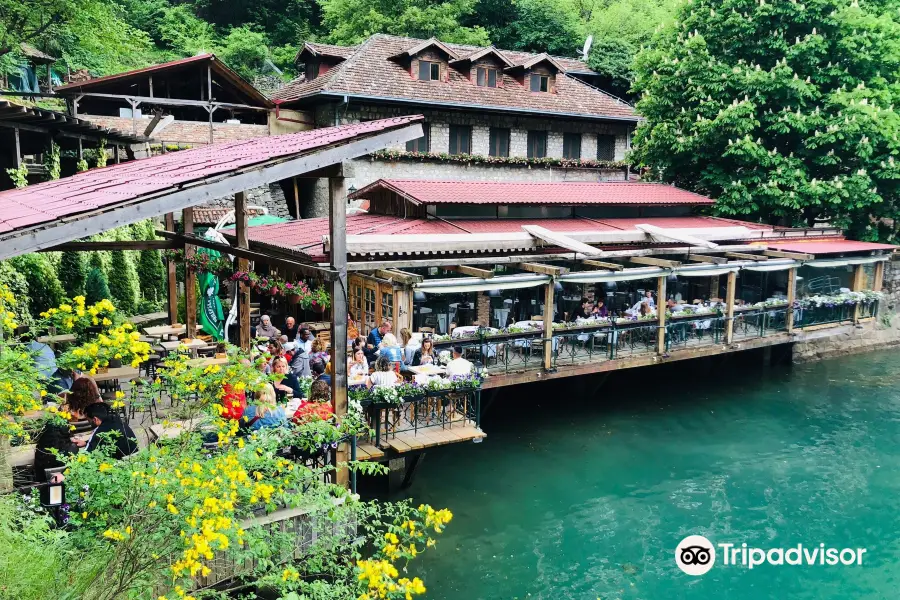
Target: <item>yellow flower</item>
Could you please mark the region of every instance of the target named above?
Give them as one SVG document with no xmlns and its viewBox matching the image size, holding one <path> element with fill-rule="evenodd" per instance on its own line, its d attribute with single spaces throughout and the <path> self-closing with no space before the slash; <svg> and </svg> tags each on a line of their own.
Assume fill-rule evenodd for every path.
<svg viewBox="0 0 900 600">
<path fill-rule="evenodd" d="M 98 468 L 98 472 L 104 473 L 109 471 L 113 469 L 113 465 L 106 463 L 101 463 Z"/>
</svg>

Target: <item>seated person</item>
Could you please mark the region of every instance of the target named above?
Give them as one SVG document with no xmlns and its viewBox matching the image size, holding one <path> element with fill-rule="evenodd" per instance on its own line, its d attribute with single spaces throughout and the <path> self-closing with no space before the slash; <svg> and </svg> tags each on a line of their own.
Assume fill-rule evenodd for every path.
<svg viewBox="0 0 900 600">
<path fill-rule="evenodd" d="M 295 412 L 293 418 L 294 422 L 302 422 L 314 417 L 325 420 L 331 417 L 334 413 L 333 407 L 331 401 L 331 391 L 330 386 L 320 381 L 314 381 L 311 386 L 309 399 L 302 402 Z"/>
<path fill-rule="evenodd" d="M 287 422 L 287 416 L 283 408 L 277 405 L 275 391 L 272 385 L 266 384 L 257 394 L 255 405 L 248 405 L 244 413 L 245 425 L 249 430 L 256 430 L 267 427 L 277 427 Z"/>
<path fill-rule="evenodd" d="M 67 395 L 67 403 L 68 411 L 72 414 L 75 419 L 86 419 L 85 411 L 92 404 L 103 402 L 97 385 L 91 377 L 83 376 L 77 377 Z"/>
<path fill-rule="evenodd" d="M 357 348 L 353 354 L 348 365 L 348 375 L 350 378 L 367 376 L 369 372 L 369 365 L 362 348 Z"/>
<path fill-rule="evenodd" d="M 299 343 L 297 344 L 303 347 L 304 351 L 308 354 L 312 354 L 312 345 L 314 337 L 311 330 L 308 328 L 304 327 L 299 330 L 297 341 Z"/>
<path fill-rule="evenodd" d="M 77 453 L 79 448 L 87 444 L 83 441 L 73 441 L 70 436 L 68 426 L 47 423 L 41 431 L 35 442 L 34 471 L 34 482 L 46 482 L 46 469 L 61 467 L 65 465 L 51 450 L 57 450 L 60 455 L 73 454 Z"/>
<path fill-rule="evenodd" d="M 412 366 L 429 365 L 435 365 L 437 356 L 434 347 L 434 343 L 432 337 L 428 337 L 423 339 L 420 347 L 414 354 L 412 362 Z"/>
<path fill-rule="evenodd" d="M 302 397 L 298 377 L 288 370 L 288 363 L 284 357 L 278 357 L 273 360 L 272 366 L 274 374 L 285 376 L 281 380 L 273 384 L 276 395 L 276 401 L 279 403 L 284 403 L 290 400 L 290 398 L 298 398 Z"/>
<path fill-rule="evenodd" d="M 297 337 L 299 331 L 299 327 L 296 322 L 295 318 L 292 316 L 288 316 L 285 321 L 285 328 L 282 333 L 287 337 L 286 341 L 291 342 L 295 341 Z"/>
<path fill-rule="evenodd" d="M 447 364 L 447 372 L 448 376 L 465 376 L 471 374 L 473 367 L 472 363 L 462 357 L 463 350 L 461 346 L 454 346 L 452 352 L 453 359 Z"/>
<path fill-rule="evenodd" d="M 400 343 L 403 353 L 403 362 L 406 366 L 411 364 L 415 353 L 419 348 L 420 344 L 412 335 L 411 331 L 407 328 L 402 328 L 400 331 L 400 335 L 401 339 Z"/>
<path fill-rule="evenodd" d="M 572 320 L 589 318 L 592 312 L 592 304 L 587 297 L 582 297 L 579 306 L 576 310 L 573 315 Z"/>
<path fill-rule="evenodd" d="M 642 301 L 640 304 L 639 311 L 640 316 L 645 316 L 652 315 L 654 312 L 646 301 Z"/>
<path fill-rule="evenodd" d="M 119 418 L 107 404 L 101 402 L 90 405 L 86 410 L 86 417 L 96 428 L 92 434 L 86 446 L 86 451 L 93 451 L 99 447 L 114 443 L 115 447 L 114 458 L 121 459 L 138 451 L 137 439 L 130 427 Z M 109 441 L 109 437 L 102 434 L 114 433 L 114 441 Z"/>
<path fill-rule="evenodd" d="M 317 381 L 312 382 L 310 389 L 309 396 L 309 402 L 324 402 L 331 403 L 331 387 L 324 382 L 317 380 Z"/>
<path fill-rule="evenodd" d="M 392 369 L 392 363 L 385 356 L 381 356 L 376 360 L 375 367 L 375 372 L 369 375 L 365 385 L 369 388 L 378 387 L 391 387 L 397 385 L 400 379 L 399 375 Z"/>
<path fill-rule="evenodd" d="M 310 360 L 321 360 L 327 363 L 329 359 L 329 355 L 326 349 L 325 343 L 317 337 L 311 342 L 311 347 Z"/>
<path fill-rule="evenodd" d="M 605 305 L 603 300 L 598 300 L 596 304 L 593 308 L 591 313 L 591 317 L 596 318 L 604 318 L 608 317 L 609 313 L 607 308 Z"/>
<path fill-rule="evenodd" d="M 653 298 L 653 292 L 650 290 L 646 290 L 644 298 L 641 299 L 648 304 L 649 308 L 654 309 L 655 307 L 655 302 Z"/>
<path fill-rule="evenodd" d="M 310 362 L 310 367 L 312 375 L 315 380 L 323 381 L 329 385 L 331 384 L 331 377 L 326 371 L 326 364 L 320 360 Z"/>
<path fill-rule="evenodd" d="M 673 313 L 678 313 L 684 311 L 684 305 L 675 301 L 676 300 L 669 298 L 666 303 L 667 310 Z"/>
<path fill-rule="evenodd" d="M 290 372 L 298 377 L 307 377 L 311 375 L 309 355 L 305 351 L 302 344 L 295 342 L 290 342 L 290 348 L 292 353 L 289 365 Z"/>
<path fill-rule="evenodd" d="M 354 319 L 353 314 L 348 311 L 347 318 L 347 333 L 348 339 L 352 340 L 358 338 L 360 335 L 358 326 Z"/>
<path fill-rule="evenodd" d="M 371 363 L 376 357 L 377 353 L 382 341 L 383 336 L 391 332 L 392 325 L 390 321 L 385 320 L 379 327 L 374 329 L 370 332 L 366 341 L 366 353 Z"/>
<path fill-rule="evenodd" d="M 378 356 L 385 356 L 393 363 L 402 363 L 404 358 L 404 350 L 400 346 L 396 338 L 393 334 L 389 333 L 383 337 L 379 347 Z"/>
<path fill-rule="evenodd" d="M 276 338 L 280 335 L 280 331 L 272 325 L 270 316 L 265 314 L 260 317 L 260 323 L 256 326 L 255 337 L 260 338 L 272 339 Z"/>
</svg>

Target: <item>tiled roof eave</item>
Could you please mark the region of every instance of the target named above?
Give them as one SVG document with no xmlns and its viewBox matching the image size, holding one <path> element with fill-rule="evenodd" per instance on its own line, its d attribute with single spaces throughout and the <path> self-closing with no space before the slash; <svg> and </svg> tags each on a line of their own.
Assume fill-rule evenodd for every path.
<svg viewBox="0 0 900 600">
<path fill-rule="evenodd" d="M 495 105 L 483 105 L 460 102 L 442 102 L 387 96 L 376 96 L 342 92 L 337 90 L 318 90 L 310 93 L 291 98 L 280 99 L 282 105 L 288 105 L 294 102 L 311 99 L 317 96 L 324 97 L 347 98 L 351 99 L 390 103 L 390 102 L 422 106 L 438 106 L 474 110 L 484 110 L 504 113 L 525 114 L 539 114 L 543 116 L 547 116 L 611 121 L 638 122 L 642 121 L 643 117 L 636 115 L 631 116 L 553 111 L 541 110 L 530 108 Z"/>
</svg>

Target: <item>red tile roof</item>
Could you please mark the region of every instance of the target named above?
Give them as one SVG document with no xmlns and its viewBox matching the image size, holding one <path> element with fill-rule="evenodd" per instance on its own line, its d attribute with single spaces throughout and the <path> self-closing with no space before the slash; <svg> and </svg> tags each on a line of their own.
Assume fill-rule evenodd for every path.
<svg viewBox="0 0 900 600">
<path fill-rule="evenodd" d="M 498 182 L 476 181 L 388 180 L 381 179 L 351 194 L 350 198 L 367 198 L 383 190 L 392 191 L 415 203 L 424 205 L 439 204 L 504 204 L 547 205 L 551 204 L 568 206 L 591 205 L 713 205 L 715 200 L 665 184 L 628 182 Z"/>
<path fill-rule="evenodd" d="M 163 71 L 173 71 L 201 63 L 209 63 L 215 73 L 237 88 L 251 100 L 253 104 L 263 107 L 269 107 L 273 104 L 264 94 L 226 65 L 213 54 L 207 53 L 115 74 L 94 78 L 84 81 L 79 81 L 56 87 L 54 91 L 58 93 L 77 93 L 94 91 L 98 88 L 110 83 L 123 82 L 133 78 Z"/>
<path fill-rule="evenodd" d="M 210 207 L 199 206 L 193 208 L 193 221 L 195 225 L 214 225 L 226 215 L 234 209 L 232 208 L 216 206 Z M 263 210 L 260 209 L 248 208 L 246 212 L 250 218 L 264 214 Z"/>
<path fill-rule="evenodd" d="M 474 219 L 444 220 L 364 214 L 347 216 L 347 235 L 428 235 L 478 233 L 499 233 L 522 232 L 522 225 L 538 225 L 555 232 L 592 232 L 618 230 L 633 230 L 636 223 L 648 223 L 670 228 L 713 228 L 743 225 L 753 228 L 756 224 L 711 217 L 654 218 L 632 219 L 608 219 L 598 220 L 583 218 L 553 219 Z M 329 235 L 329 219 L 325 217 L 274 224 L 249 227 L 249 240 L 291 249 L 299 249 L 317 260 L 325 258 L 323 236 Z"/>
<path fill-rule="evenodd" d="M 822 255 L 881 250 L 897 250 L 900 246 L 848 240 L 838 239 L 829 239 L 831 240 L 774 242 L 767 244 L 770 249 L 775 250 Z"/>
<path fill-rule="evenodd" d="M 306 81 L 301 78 L 288 84 L 273 94 L 275 99 L 291 103 L 320 94 L 326 94 L 401 102 L 452 106 L 473 109 L 537 113 L 547 116 L 576 116 L 637 121 L 639 117 L 632 106 L 573 77 L 559 73 L 556 79 L 556 93 L 533 93 L 508 74 L 503 74 L 500 86 L 493 88 L 476 86 L 466 75 L 451 67 L 448 81 L 433 82 L 414 79 L 403 65 L 391 59 L 424 40 L 376 34 L 364 41 L 341 63 L 315 79 Z M 554 61 L 567 71 L 587 73 L 593 72 L 582 61 L 553 57 Z M 532 53 L 500 50 L 513 65 L 522 65 L 542 55 Z M 485 48 L 458 44 L 444 44 L 460 56 L 466 56 Z"/>
<path fill-rule="evenodd" d="M 173 192 L 192 182 L 281 158 L 309 153 L 333 145 L 408 125 L 422 120 L 422 116 L 402 117 L 235 142 L 221 143 L 95 169 L 59 180 L 45 182 L 20 189 L 0 192 L 0 235 L 36 225 L 56 221 L 90 211 L 111 209 L 150 194 Z"/>
</svg>

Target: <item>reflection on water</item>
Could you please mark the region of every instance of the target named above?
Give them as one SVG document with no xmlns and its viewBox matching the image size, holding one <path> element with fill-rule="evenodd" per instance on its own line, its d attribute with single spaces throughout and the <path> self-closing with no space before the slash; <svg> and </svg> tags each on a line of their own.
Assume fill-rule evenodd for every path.
<svg viewBox="0 0 900 600">
<path fill-rule="evenodd" d="M 522 388 L 491 406 L 484 423 L 489 436 L 482 445 L 461 445 L 428 455 L 409 494 L 418 500 L 451 508 L 456 517 L 435 548 L 414 567 L 424 575 L 430 597 L 442 600 L 509 599 L 704 599 L 718 597 L 734 600 L 896 598 L 900 563 L 900 352 L 886 352 L 800 366 L 738 371 L 709 370 L 701 377 L 685 367 L 636 371 L 609 382 L 591 399 L 558 384 Z M 688 534 L 701 534 L 716 542 L 736 542 L 764 548 L 820 544 L 869 549 L 862 567 L 762 567 L 752 570 L 716 567 L 703 577 L 693 578 L 676 569 L 674 546 Z"/>
</svg>

